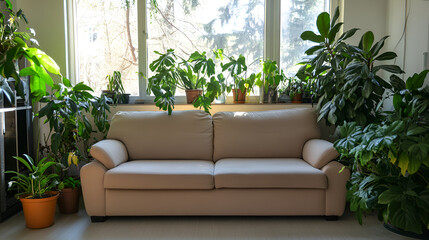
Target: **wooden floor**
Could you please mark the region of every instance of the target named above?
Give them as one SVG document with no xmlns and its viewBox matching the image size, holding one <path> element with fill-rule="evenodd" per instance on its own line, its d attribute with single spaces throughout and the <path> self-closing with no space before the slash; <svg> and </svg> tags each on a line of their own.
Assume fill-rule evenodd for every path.
<svg viewBox="0 0 429 240">
<path fill-rule="evenodd" d="M 149 239 L 153 240 L 160 239 L 164 240 L 215 239 L 290 239 L 336 239 L 340 240 L 355 239 L 409 239 L 390 232 L 384 228 L 375 216 L 368 216 L 364 221 L 364 225 L 360 226 L 351 213 L 347 213 L 337 221 L 327 221 L 322 217 L 117 217 L 109 218 L 105 223 L 92 223 L 84 210 L 80 210 L 78 214 L 68 215 L 57 214 L 55 225 L 46 229 L 32 230 L 25 227 L 24 217 L 22 212 L 16 215 L 0 224 L 0 240 L 18 239 L 39 240 L 67 240 L 90 239 L 108 240 L 113 239 Z"/>
</svg>

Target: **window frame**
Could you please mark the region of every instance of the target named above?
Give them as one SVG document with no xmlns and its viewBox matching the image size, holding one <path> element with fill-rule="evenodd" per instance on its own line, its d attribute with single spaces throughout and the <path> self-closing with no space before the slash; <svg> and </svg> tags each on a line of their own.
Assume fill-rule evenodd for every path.
<svg viewBox="0 0 429 240">
<path fill-rule="evenodd" d="M 280 67 L 281 21 L 281 0 L 265 0 L 264 19 L 264 41 L 263 58 L 273 60 L 277 62 Z M 71 1 L 63 0 L 65 8 L 66 34 L 66 77 L 73 83 L 78 82 L 79 70 L 79 64 L 76 55 L 76 40 L 77 36 L 76 25 L 76 1 Z M 136 0 L 138 15 L 137 13 L 138 22 L 137 26 L 138 36 L 138 70 L 147 77 L 149 70 L 147 41 L 148 37 L 147 8 L 147 0 Z M 137 100 L 142 100 L 153 103 L 154 97 L 146 94 L 147 81 L 143 76 L 139 75 L 139 96 L 130 96 L 130 102 L 134 102 Z M 340 12 L 343 12 L 343 0 L 324 0 L 325 7 L 325 11 L 333 12 L 337 6 L 340 7 Z M 250 102 L 263 102 L 263 95 L 261 96 L 250 96 Z M 175 96 L 176 100 L 176 104 L 186 103 L 186 96 Z M 328 10 L 326 6 L 330 6 Z"/>
</svg>

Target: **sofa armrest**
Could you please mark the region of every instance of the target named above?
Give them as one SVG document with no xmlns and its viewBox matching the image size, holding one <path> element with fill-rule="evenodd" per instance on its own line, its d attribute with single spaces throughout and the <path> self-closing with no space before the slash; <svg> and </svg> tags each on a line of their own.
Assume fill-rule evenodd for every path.
<svg viewBox="0 0 429 240">
<path fill-rule="evenodd" d="M 102 164 L 95 160 L 87 164 L 82 167 L 80 173 L 83 196 L 86 211 L 89 216 L 106 216 L 105 200 L 104 177 L 105 173 L 108 169 Z"/>
<path fill-rule="evenodd" d="M 308 163 L 314 167 L 318 169 L 320 169 L 331 161 L 335 159 L 339 156 L 339 153 L 334 148 L 332 143 L 328 141 L 320 139 L 312 139 L 308 141 L 304 144 L 303 151 L 303 159 Z"/>
<path fill-rule="evenodd" d="M 126 148 L 124 144 L 117 140 L 111 139 L 107 139 L 96 143 L 91 148 L 90 153 L 93 157 L 104 165 L 107 169 L 111 169 L 128 160 L 128 153 Z"/>
<path fill-rule="evenodd" d="M 326 190 L 325 198 L 326 196 L 325 205 L 326 203 L 325 210 L 325 216 L 340 216 L 344 213 L 346 202 L 346 195 L 347 191 L 346 184 L 350 177 L 350 171 L 348 168 L 344 168 L 342 172 L 341 169 L 345 166 L 337 161 L 331 161 L 321 169 L 323 173 L 327 176 L 328 182 L 328 187 Z"/>
</svg>

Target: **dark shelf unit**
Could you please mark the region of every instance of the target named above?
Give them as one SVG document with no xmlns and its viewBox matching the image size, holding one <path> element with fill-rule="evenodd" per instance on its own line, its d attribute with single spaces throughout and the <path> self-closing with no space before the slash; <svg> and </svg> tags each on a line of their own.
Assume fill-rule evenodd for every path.
<svg viewBox="0 0 429 240">
<path fill-rule="evenodd" d="M 4 96 L 1 96 L 0 103 L 0 222 L 1 222 L 18 212 L 22 209 L 21 203 L 14 196 L 16 192 L 8 191 L 8 183 L 13 175 L 4 173 L 10 170 L 21 172 L 26 172 L 22 165 L 17 162 L 13 157 L 16 156 L 23 156 L 23 154 L 33 155 L 33 147 L 32 110 L 29 95 L 28 80 L 23 78 L 25 93 L 24 99 L 16 95 L 14 103 L 10 103 Z M 9 81 L 10 86 L 14 86 L 13 81 Z"/>
</svg>

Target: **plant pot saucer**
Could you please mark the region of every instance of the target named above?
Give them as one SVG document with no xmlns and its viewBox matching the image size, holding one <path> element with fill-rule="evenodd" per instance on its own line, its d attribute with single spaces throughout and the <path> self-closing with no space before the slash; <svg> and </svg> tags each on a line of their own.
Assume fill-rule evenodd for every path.
<svg viewBox="0 0 429 240">
<path fill-rule="evenodd" d="M 399 235 L 417 239 L 429 239 L 429 232 L 427 229 L 423 234 L 419 234 L 412 232 L 405 231 L 394 226 L 389 223 L 385 223 L 383 224 L 386 229 Z"/>
</svg>

